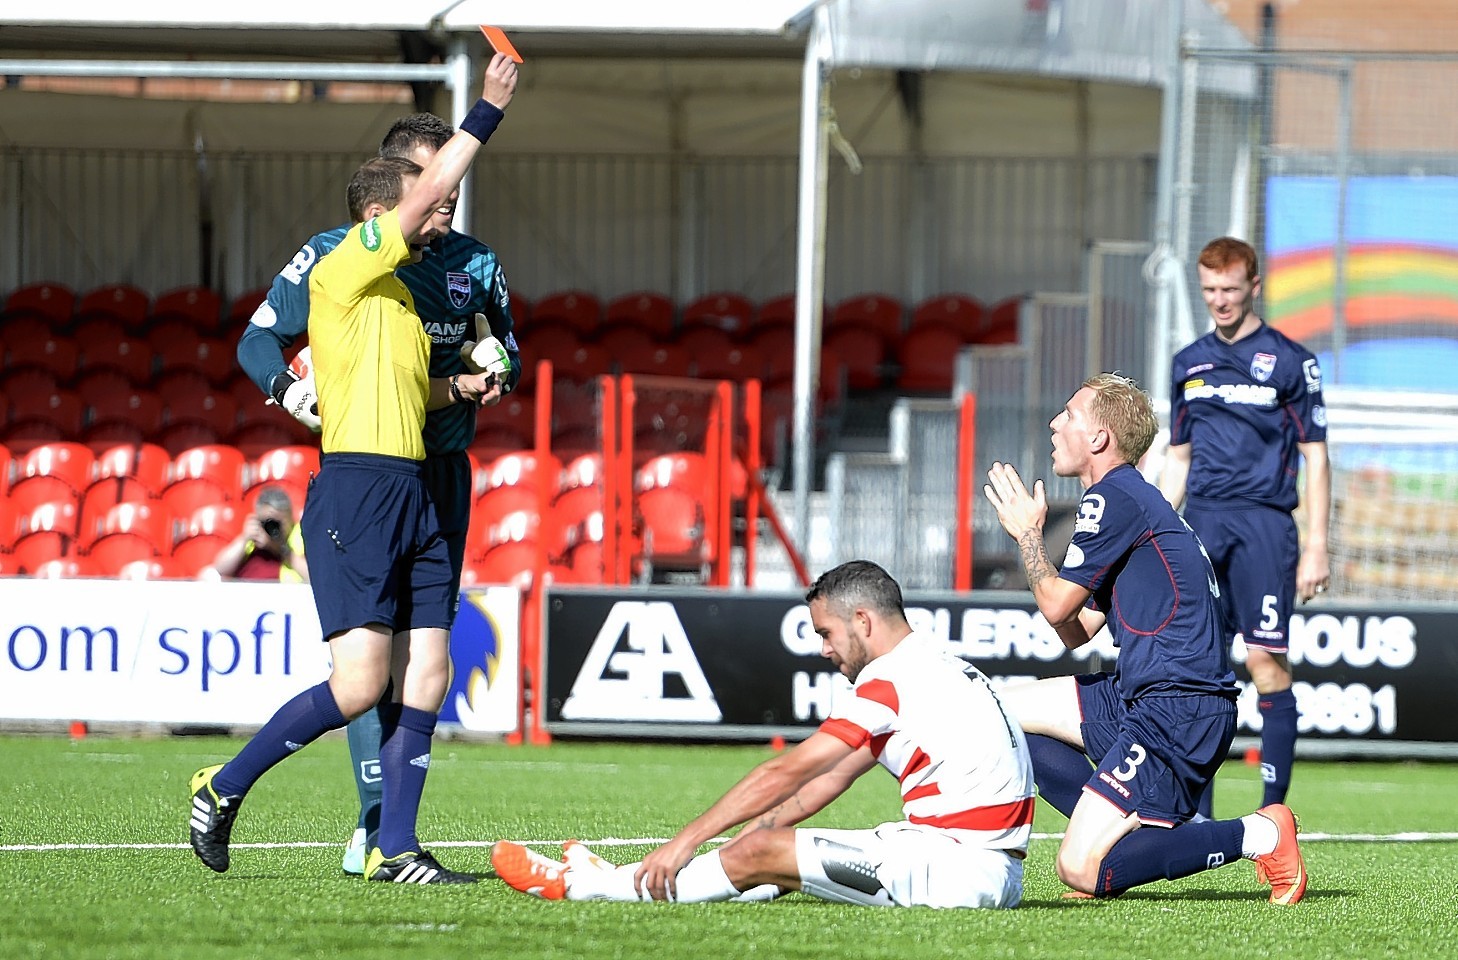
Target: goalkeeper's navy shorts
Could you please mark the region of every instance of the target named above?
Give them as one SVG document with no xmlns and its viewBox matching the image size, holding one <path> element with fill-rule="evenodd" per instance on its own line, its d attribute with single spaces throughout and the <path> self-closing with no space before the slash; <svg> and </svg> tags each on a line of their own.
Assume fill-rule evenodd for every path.
<svg viewBox="0 0 1458 960">
<path fill-rule="evenodd" d="M 453 576 L 452 587 L 453 594 L 458 593 L 463 564 L 468 527 L 472 503 L 473 480 L 469 457 L 464 451 L 434 455 L 428 455 L 423 463 L 423 476 L 428 493 L 435 508 L 440 532 L 446 542 Z"/>
<path fill-rule="evenodd" d="M 311 584 L 325 640 L 355 627 L 381 623 L 396 632 L 417 628 L 450 628 L 455 599 L 450 561 L 424 481 L 422 463 L 392 456 L 353 453 L 323 455 L 320 472 L 312 484 L 301 521 Z"/>
<path fill-rule="evenodd" d="M 1296 592 L 1296 572 L 1299 561 L 1299 544 L 1296 523 L 1289 513 L 1272 507 L 1256 505 L 1214 507 L 1194 501 L 1187 506 L 1183 516 L 1205 546 L 1220 585 L 1222 613 L 1228 635 L 1239 634 L 1247 645 L 1261 647 L 1274 653 L 1286 653 L 1289 643 L 1288 630 Z"/>
</svg>

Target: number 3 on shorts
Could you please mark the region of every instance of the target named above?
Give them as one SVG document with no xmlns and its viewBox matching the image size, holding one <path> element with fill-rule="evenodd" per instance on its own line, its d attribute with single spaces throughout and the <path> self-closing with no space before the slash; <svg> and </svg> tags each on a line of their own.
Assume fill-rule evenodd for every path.
<svg viewBox="0 0 1458 960">
<path fill-rule="evenodd" d="M 1136 743 L 1131 745 L 1131 749 L 1122 766 L 1112 771 L 1112 775 L 1121 782 L 1126 783 L 1134 777 L 1138 768 L 1146 758 L 1146 751 L 1142 746 Z"/>
</svg>

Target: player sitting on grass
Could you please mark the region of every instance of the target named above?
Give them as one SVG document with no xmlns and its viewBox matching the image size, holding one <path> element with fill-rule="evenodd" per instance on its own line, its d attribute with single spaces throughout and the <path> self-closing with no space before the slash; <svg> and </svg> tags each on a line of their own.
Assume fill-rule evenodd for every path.
<svg viewBox="0 0 1458 960">
<path fill-rule="evenodd" d="M 641 862 L 615 868 L 573 840 L 564 846 L 565 861 L 552 860 L 511 841 L 496 842 L 492 851 L 493 868 L 513 889 L 547 899 L 699 902 L 766 898 L 787 890 L 801 890 L 827 900 L 861 905 L 1008 908 L 1021 902 L 1023 867 L 1034 811 L 1032 771 L 1023 736 L 1003 710 L 986 677 L 931 636 L 914 633 L 906 622 L 899 585 L 882 569 L 868 561 L 853 561 L 824 573 L 806 595 L 813 626 L 822 640 L 822 653 L 854 684 L 852 695 L 837 698 L 831 717 L 800 745 L 759 765 L 706 811 Z M 796 829 L 791 827 L 822 809 L 878 762 L 900 781 L 905 819 L 862 830 Z M 722 848 L 695 857 L 699 847 L 725 830 L 747 822 L 744 830 Z"/>
</svg>

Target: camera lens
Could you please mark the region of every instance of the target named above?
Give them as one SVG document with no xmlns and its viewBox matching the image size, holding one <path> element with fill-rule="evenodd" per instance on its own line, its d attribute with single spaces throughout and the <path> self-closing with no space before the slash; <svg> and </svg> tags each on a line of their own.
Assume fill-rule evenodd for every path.
<svg viewBox="0 0 1458 960">
<path fill-rule="evenodd" d="M 261 520 L 261 525 L 270 538 L 277 540 L 281 538 L 282 532 L 282 526 L 280 520 L 270 517 Z"/>
</svg>

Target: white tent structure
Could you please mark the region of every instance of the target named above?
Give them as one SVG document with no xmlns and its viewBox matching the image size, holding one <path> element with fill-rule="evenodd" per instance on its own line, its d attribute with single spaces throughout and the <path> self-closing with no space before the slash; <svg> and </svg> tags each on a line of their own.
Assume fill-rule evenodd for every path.
<svg viewBox="0 0 1458 960">
<path fill-rule="evenodd" d="M 799 158 L 794 203 L 793 281 L 798 316 L 794 436 L 795 530 L 805 544 L 814 447 L 811 421 L 828 248 L 848 243 L 845 230 L 827 238 L 831 145 L 856 166 L 861 155 L 909 158 L 882 208 L 862 215 L 861 225 L 897 219 L 908 250 L 874 244 L 846 270 L 874 282 L 900 282 L 910 298 L 938 291 L 934 271 L 950 246 L 962 261 L 993 260 L 1005 241 L 991 230 L 980 246 L 930 224 L 950 202 L 924 161 L 974 152 L 989 156 L 1057 156 L 1077 165 L 1132 147 L 1161 158 L 1153 211 L 1138 209 L 1128 189 L 1107 199 L 1167 244 L 1175 183 L 1170 163 L 1174 135 L 1159 102 L 1178 94 L 1177 50 L 1182 34 L 1195 34 L 1203 46 L 1243 46 L 1240 34 L 1201 0 L 799 0 L 741 0 L 735 3 L 672 4 L 658 0 L 607 5 L 579 0 L 349 0 L 299 4 L 268 0 L 216 9 L 168 0 L 143 0 L 123 5 L 81 0 L 51 9 L 4 0 L 0 14 L 0 74 L 265 78 L 312 80 L 387 79 L 444 84 L 457 118 L 471 101 L 473 69 L 484 48 L 476 26 L 487 21 L 506 29 L 529 59 L 523 81 L 534 107 L 513 114 L 506 152 L 523 149 L 566 154 L 791 155 Z M 266 148 L 278 137 L 295 148 L 321 136 L 364 153 L 369 142 L 341 141 L 340 129 L 378 129 L 378 108 L 353 111 L 370 123 L 321 124 L 317 110 L 295 110 L 287 124 L 255 124 L 241 108 L 198 111 L 184 123 L 154 104 L 102 102 L 91 108 L 0 90 L 0 143 L 73 145 L 94 137 L 189 144 L 204 134 L 211 143 Z M 1105 198 L 1084 179 L 1066 196 L 1054 191 L 1044 202 L 1069 207 L 1071 257 L 1119 211 L 1091 212 Z M 657 258 L 671 261 L 666 288 L 676 293 L 714 288 L 718 276 L 687 266 L 694 248 L 707 257 L 713 239 L 680 237 Z M 687 223 L 716 187 L 685 188 L 676 180 L 667 201 L 677 223 Z M 988 268 L 989 284 L 1010 276 L 1006 263 Z"/>
</svg>

